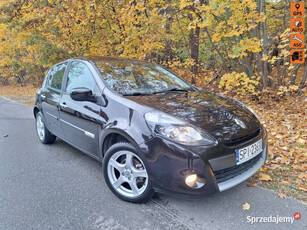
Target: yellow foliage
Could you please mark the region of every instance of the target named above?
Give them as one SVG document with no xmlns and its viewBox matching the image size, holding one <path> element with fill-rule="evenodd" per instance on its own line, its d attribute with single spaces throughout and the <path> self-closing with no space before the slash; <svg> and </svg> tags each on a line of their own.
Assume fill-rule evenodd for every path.
<svg viewBox="0 0 307 230">
<path fill-rule="evenodd" d="M 232 91 L 236 91 L 238 95 L 244 95 L 248 93 L 254 93 L 256 87 L 259 83 L 258 79 L 255 77 L 250 78 L 245 74 L 247 73 L 243 73 L 231 72 L 233 73 L 228 73 L 223 75 L 220 82 L 219 88 L 223 88 L 224 89 L 226 93 Z"/>
<path fill-rule="evenodd" d="M 191 57 L 193 32 L 200 31 L 199 37 L 195 39 L 199 45 L 199 57 L 197 61 L 200 72 L 207 68 L 216 70 L 222 68 L 222 72 L 229 68 L 241 73 L 230 73 L 223 76 L 220 86 L 227 90 L 236 89 L 240 94 L 253 93 L 260 79 L 255 77 L 249 78 L 240 72 L 247 71 L 242 67 L 246 62 L 257 77 L 261 75 L 260 59 L 268 64 L 269 80 L 286 83 L 288 76 L 280 77 L 286 79 L 277 79 L 275 72 L 277 64 L 280 71 L 288 75 L 294 66 L 289 64 L 289 38 L 290 30 L 280 31 L 275 28 L 269 43 L 274 44 L 264 56 L 262 34 L 258 27 L 260 22 L 269 21 L 273 23 L 281 19 L 272 19 L 273 12 L 270 6 L 266 14 L 258 12 L 257 1 L 251 0 L 216 0 L 206 1 L 184 0 L 165 1 L 159 0 L 138 1 L 126 0 L 119 1 L 99 0 L 41 0 L 37 1 L 1 0 L 0 5 L 0 80 L 6 84 L 25 80 L 32 83 L 41 82 L 46 70 L 51 66 L 60 61 L 71 57 L 82 56 L 116 56 L 137 59 L 143 59 L 161 63 L 174 69 L 178 68 L 184 72 L 188 72 L 197 63 Z M 196 83 L 211 82 L 213 74 L 205 77 L 193 73 L 190 78 Z M 273 47 L 278 50 L 278 57 L 271 55 Z M 219 75 L 213 79 L 214 83 L 221 79 Z"/>
</svg>

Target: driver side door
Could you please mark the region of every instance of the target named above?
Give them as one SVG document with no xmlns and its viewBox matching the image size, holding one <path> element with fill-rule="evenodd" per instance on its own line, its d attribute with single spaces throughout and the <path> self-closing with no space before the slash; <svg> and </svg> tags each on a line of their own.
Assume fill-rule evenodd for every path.
<svg viewBox="0 0 307 230">
<path fill-rule="evenodd" d="M 74 101 L 70 95 L 72 89 L 82 87 L 90 89 L 96 95 L 102 95 L 90 70 L 84 62 L 80 61 L 73 61 L 70 66 L 68 72 L 65 85 L 64 86 L 63 94 L 60 105 L 60 121 L 67 141 L 71 144 L 96 158 L 99 157 L 99 134 L 100 126 L 98 120 L 100 110 L 100 106 L 94 102 L 86 101 Z"/>
</svg>

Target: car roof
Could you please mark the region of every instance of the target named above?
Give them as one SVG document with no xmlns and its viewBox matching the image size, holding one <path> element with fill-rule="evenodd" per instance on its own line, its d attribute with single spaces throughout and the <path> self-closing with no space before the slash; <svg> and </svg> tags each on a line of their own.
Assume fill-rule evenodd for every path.
<svg viewBox="0 0 307 230">
<path fill-rule="evenodd" d="M 149 63 L 149 62 L 141 60 L 130 59 L 115 57 L 110 57 L 94 56 L 90 56 L 88 57 L 79 57 L 68 59 L 71 60 L 77 60 L 94 61 L 92 62 L 101 61 L 105 62 L 107 61 L 111 61 L 128 62 L 132 62 L 145 63 Z"/>
</svg>

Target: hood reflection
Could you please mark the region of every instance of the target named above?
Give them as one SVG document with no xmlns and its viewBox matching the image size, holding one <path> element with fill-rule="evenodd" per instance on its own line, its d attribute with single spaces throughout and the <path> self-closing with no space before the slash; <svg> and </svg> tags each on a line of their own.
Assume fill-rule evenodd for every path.
<svg viewBox="0 0 307 230">
<path fill-rule="evenodd" d="M 125 97 L 131 100 L 143 105 L 149 106 L 185 120 L 192 124 L 200 127 L 208 132 L 220 141 L 225 141 L 235 139 L 249 134 L 255 132 L 260 129 L 260 124 L 251 112 L 247 109 L 243 107 L 236 101 L 224 96 L 219 95 L 215 93 L 204 90 L 199 91 L 183 92 L 171 92 L 163 94 L 150 95 L 134 96 Z"/>
</svg>

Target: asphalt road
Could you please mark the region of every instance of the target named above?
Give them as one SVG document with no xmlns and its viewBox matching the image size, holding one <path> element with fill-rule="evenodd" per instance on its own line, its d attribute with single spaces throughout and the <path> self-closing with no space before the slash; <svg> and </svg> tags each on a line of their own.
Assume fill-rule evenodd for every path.
<svg viewBox="0 0 307 230">
<path fill-rule="evenodd" d="M 32 108 L 18 103 L 0 98 L 0 230 L 55 229 L 144 229 L 249 229 L 307 229 L 307 213 L 306 206 L 299 201 L 292 198 L 280 199 L 277 193 L 261 187 L 249 187 L 244 183 L 225 192 L 210 196 L 202 200 L 183 200 L 159 194 L 146 204 L 131 204 L 120 200 L 111 193 L 103 179 L 101 164 L 60 140 L 51 145 L 42 145 L 36 136 Z M 248 217 L 292 217 L 297 212 L 301 213 L 302 217 L 291 224 L 287 223 L 247 223 Z M 246 202 L 251 205 L 250 210 L 243 210 L 242 205 Z"/>
</svg>

